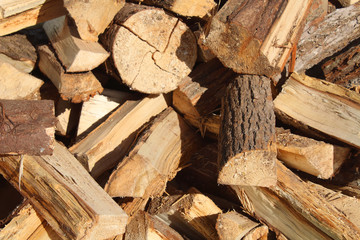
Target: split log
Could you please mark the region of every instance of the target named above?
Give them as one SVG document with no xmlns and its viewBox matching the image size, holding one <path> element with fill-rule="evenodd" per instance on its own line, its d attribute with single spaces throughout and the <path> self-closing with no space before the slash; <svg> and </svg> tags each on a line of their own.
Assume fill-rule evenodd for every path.
<svg viewBox="0 0 360 240">
<path fill-rule="evenodd" d="M 25 35 L 19 34 L 15 34 L 8 36 L 0 37 L 0 61 L 9 63 L 21 71 L 29 73 L 34 69 L 35 64 L 37 60 L 37 54 L 35 49 L 33 45 L 29 41 Z"/>
<path fill-rule="evenodd" d="M 211 17 L 212 12 L 215 8 L 217 6 L 215 2 L 212 0 L 199 0 L 195 1 L 191 0 L 166 0 L 162 1 L 154 0 L 137 0 L 137 2 L 153 5 L 160 7 L 162 7 L 168 10 L 185 17 L 191 17 L 206 18 L 204 19 Z"/>
<path fill-rule="evenodd" d="M 3 0 L 0 4 L 0 19 L 8 17 L 25 11 L 33 8 L 37 7 L 45 2 L 45 0 Z"/>
<path fill-rule="evenodd" d="M 270 79 L 264 77 L 252 75 L 239 75 L 228 87 L 222 104 L 221 115 L 221 122 L 219 138 L 219 153 L 218 160 L 220 169 L 217 183 L 231 185 L 270 186 L 276 184 L 276 163 L 275 130 L 275 116 L 273 108 L 270 85 Z"/>
<path fill-rule="evenodd" d="M 296 60 L 295 71 L 301 73 L 317 64 L 326 58 L 331 56 L 345 47 L 351 42 L 360 37 L 360 23 L 357 19 L 360 13 L 360 2 L 349 7 L 341 9 L 338 9 L 332 13 L 327 15 L 324 20 L 315 28 L 307 29 L 301 36 L 298 42 Z"/>
<path fill-rule="evenodd" d="M 168 108 L 157 117 L 153 121 L 147 130 L 143 132 L 137 143 L 126 158 L 121 161 L 117 168 L 111 175 L 104 189 L 113 197 L 143 197 L 146 191 L 150 192 L 150 197 L 161 196 L 165 190 L 167 182 L 174 178 L 179 168 L 188 162 L 193 150 L 201 146 L 201 139 L 186 124 L 176 112 L 172 108 Z"/>
<path fill-rule="evenodd" d="M 55 109 L 55 115 L 57 119 L 55 132 L 56 130 L 56 135 L 71 138 L 76 137 L 76 134 L 79 123 L 80 114 L 82 106 L 82 104 L 77 104 L 61 99 L 59 99 L 56 104 Z"/>
<path fill-rule="evenodd" d="M 268 238 L 269 229 L 266 225 L 263 225 L 259 226 L 250 231 L 246 236 L 244 236 L 243 240 L 267 240 Z"/>
<path fill-rule="evenodd" d="M 176 89 L 181 79 L 190 73 L 196 61 L 196 41 L 194 35 L 186 25 L 178 19 L 169 15 L 162 10 L 141 5 L 130 4 L 126 4 L 115 17 L 114 22 L 106 32 L 102 38 L 102 42 L 111 53 L 111 57 L 108 64 L 108 70 L 115 76 L 120 75 L 121 81 L 132 89 L 146 93 L 165 93 Z"/>
<path fill-rule="evenodd" d="M 94 177 L 98 176 L 106 170 L 114 166 L 125 156 L 136 137 L 136 132 L 147 122 L 153 117 L 163 111 L 168 106 L 164 97 L 161 95 L 156 97 L 152 96 L 136 101 L 127 101 L 113 113 L 100 125 L 86 137 L 71 147 L 70 150 L 84 166 Z"/>
<path fill-rule="evenodd" d="M 332 57 L 321 65 L 321 70 L 322 68 L 326 80 L 333 83 L 349 88 L 355 87 L 360 85 L 357 81 L 360 77 L 360 67 L 359 69 L 360 61 L 360 38 L 354 42 L 347 47 L 338 54 Z"/>
<path fill-rule="evenodd" d="M 54 105 L 52 101 L 48 100 L 37 101 L 25 100 L 0 100 L 0 154 L 19 154 L 42 155 L 48 155 L 53 153 L 55 116 L 54 118 Z"/>
<path fill-rule="evenodd" d="M 115 1 L 111 0 L 103 1 L 94 0 L 86 1 L 68 0 L 64 0 L 64 6 L 69 13 L 69 14 L 74 21 L 81 39 L 88 41 L 96 42 L 98 39 L 98 35 L 104 32 L 104 31 L 113 19 L 116 14 L 125 4 L 125 0 L 119 0 Z"/>
<path fill-rule="evenodd" d="M 17 99 L 40 100 L 40 88 L 43 84 L 43 81 L 27 73 L 22 72 L 10 64 L 3 62 L 2 63 L 0 59 L 0 84 L 1 86 L 0 91 L 0 95 L 2 99 L 6 99 L 13 100 Z"/>
<path fill-rule="evenodd" d="M 211 50 L 222 62 L 226 66 L 239 73 L 246 74 L 266 75 L 270 77 L 275 74 L 281 72 L 287 61 L 293 47 L 302 33 L 308 11 L 312 2 L 311 0 L 299 1 L 295 0 L 283 1 L 247 1 L 229 0 L 225 4 L 215 16 L 212 20 L 210 27 L 209 34 L 206 39 L 207 45 Z"/>
<path fill-rule="evenodd" d="M 259 187 L 243 186 L 245 187 L 232 186 L 237 193 L 245 208 L 251 215 L 255 217 L 275 231 L 279 231 L 290 239 L 358 239 L 360 236 L 360 229 L 347 217 L 330 202 L 320 196 L 314 188 L 304 182 L 292 172 L 284 167 L 279 161 L 277 167 L 278 181 L 277 185 L 268 189 Z"/>
<path fill-rule="evenodd" d="M 82 40 L 75 35 L 74 31 L 76 31 L 75 27 L 70 23 L 69 17 L 61 16 L 61 17 L 53 19 L 44 23 L 43 27 L 53 46 L 57 54 L 57 56 L 66 70 L 66 72 L 80 72 L 89 71 L 93 69 L 103 63 L 109 55 L 98 42 L 89 42 Z"/>
<path fill-rule="evenodd" d="M 277 155 L 278 159 L 284 162 L 288 166 L 302 171 L 318 177 L 318 178 L 327 179 L 333 177 L 347 158 L 350 152 L 350 148 L 334 145 L 293 134 L 286 132 L 288 133 L 280 133 L 276 135 L 276 142 L 278 154 Z"/>
<path fill-rule="evenodd" d="M 169 239 L 176 240 L 183 240 L 182 236 L 170 227 L 157 218 L 154 217 L 143 211 L 140 211 L 132 220 L 126 227 L 126 231 L 124 235 L 123 240 L 146 239 L 157 239 L 161 240 L 161 239 L 165 240 Z"/>
<path fill-rule="evenodd" d="M 220 240 L 228 240 L 232 239 L 235 240 L 242 239 L 250 231 L 259 225 L 260 224 L 251 220 L 247 217 L 241 214 L 234 211 L 230 211 L 232 212 L 223 213 L 218 216 L 216 224 L 216 229 Z"/>
<path fill-rule="evenodd" d="M 59 235 L 62 239 L 105 239 L 124 233 L 127 220 L 127 216 L 123 211 L 103 190 L 85 170 L 67 149 L 56 142 L 54 152 L 52 156 L 46 155 L 41 157 L 25 155 L 23 161 L 23 172 L 20 184 L 18 180 L 19 178 L 20 157 L 16 156 L 4 157 L 1 159 L 0 172 L 13 186 L 19 189 L 21 194 L 28 198 L 36 210 Z"/>
<path fill-rule="evenodd" d="M 275 98 L 274 103 L 275 111 L 277 115 L 282 121 L 307 131 L 311 131 L 315 130 L 330 136 L 358 148 L 360 147 L 360 137 L 359 133 L 360 125 L 359 121 L 360 117 L 360 94 L 331 83 L 321 80 L 293 73 L 283 86 L 281 93 Z"/>
<path fill-rule="evenodd" d="M 35 210 L 30 204 L 27 204 L 21 208 L 16 216 L 0 231 L 0 240 L 6 240 L 10 239 L 15 240 L 25 240 L 23 239 L 32 240 L 40 239 L 45 240 L 62 240 L 51 227 L 44 221 L 42 217 L 37 214 Z"/>
<path fill-rule="evenodd" d="M 306 20 L 306 25 L 308 25 L 304 28 L 306 29 L 310 27 L 317 27 L 320 22 L 322 22 L 327 14 L 328 8 L 328 0 L 313 0 L 312 4 L 311 5 L 309 13 Z"/>
<path fill-rule="evenodd" d="M 75 103 L 79 103 L 83 101 L 87 101 L 90 97 L 102 92 L 103 90 L 101 84 L 91 71 L 83 73 L 66 73 L 61 64 L 56 57 L 54 52 L 47 45 L 43 45 L 38 47 L 39 61 L 39 67 L 42 72 L 52 81 L 59 91 L 61 98 L 65 100 L 70 100 Z"/>
<path fill-rule="evenodd" d="M 59 17 L 66 14 L 66 10 L 63 6 L 63 0 L 47 0 L 41 5 L 37 7 L 6 18 L 0 20 L 0 36 L 3 36 L 31 26 L 33 26 L 39 23 L 42 23 L 51 19 Z M 15 1 L 10 1 L 13 2 Z"/>
<path fill-rule="evenodd" d="M 347 7 L 355 3 L 359 2 L 359 0 L 338 0 L 343 7 Z"/>
</svg>

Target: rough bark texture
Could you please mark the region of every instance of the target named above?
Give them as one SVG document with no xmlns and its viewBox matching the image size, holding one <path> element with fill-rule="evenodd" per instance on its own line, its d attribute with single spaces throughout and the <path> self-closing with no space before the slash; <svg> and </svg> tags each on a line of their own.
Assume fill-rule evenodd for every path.
<svg viewBox="0 0 360 240">
<path fill-rule="evenodd" d="M 272 102 L 269 78 L 251 75 L 239 75 L 228 87 L 225 98 L 222 105 L 222 113 L 219 141 L 219 160 L 220 170 L 218 182 L 223 183 L 241 185 L 251 185 L 268 186 L 276 183 L 276 170 L 275 166 L 276 152 L 274 148 L 275 134 L 275 116 Z"/>
<path fill-rule="evenodd" d="M 193 34 L 190 30 L 183 22 L 160 9 L 133 4 L 126 4 L 115 17 L 114 22 L 105 33 L 101 39 L 104 45 L 112 54 L 107 64 L 107 70 L 113 75 L 117 76 L 117 79 L 135 90 L 146 93 L 163 93 L 175 90 L 181 80 L 190 73 L 195 63 L 197 54 L 196 40 Z"/>
<path fill-rule="evenodd" d="M 0 100 L 0 154 L 18 154 L 41 155 L 48 155 L 53 153 L 55 116 L 54 118 L 54 105 L 52 101 L 46 100 L 41 101 L 21 100 Z"/>
</svg>

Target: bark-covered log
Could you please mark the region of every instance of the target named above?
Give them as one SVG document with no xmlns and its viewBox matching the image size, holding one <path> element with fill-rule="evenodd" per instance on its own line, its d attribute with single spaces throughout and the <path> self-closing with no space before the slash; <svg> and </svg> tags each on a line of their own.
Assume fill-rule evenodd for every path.
<svg viewBox="0 0 360 240">
<path fill-rule="evenodd" d="M 220 133 L 219 140 L 219 160 L 220 169 L 218 183 L 232 185 L 270 186 L 276 184 L 276 164 L 275 129 L 275 116 L 272 102 L 270 84 L 270 78 L 253 75 L 239 75 L 233 82 L 229 84 L 226 94 L 222 104 Z"/>
</svg>

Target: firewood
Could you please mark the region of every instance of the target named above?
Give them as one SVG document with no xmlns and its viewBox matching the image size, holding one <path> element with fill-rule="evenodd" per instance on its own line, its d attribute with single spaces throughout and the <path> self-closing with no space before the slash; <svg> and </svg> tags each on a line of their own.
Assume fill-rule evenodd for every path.
<svg viewBox="0 0 360 240">
<path fill-rule="evenodd" d="M 83 139 L 71 147 L 70 150 L 84 166 L 94 177 L 98 176 L 106 170 L 116 165 L 118 161 L 122 159 L 125 155 L 135 139 L 137 130 L 140 128 L 153 117 L 162 111 L 168 106 L 163 95 L 155 97 L 151 96 L 141 100 L 127 101 L 107 118 L 104 122 Z"/>
<path fill-rule="evenodd" d="M 199 0 L 195 1 L 191 0 L 174 0 L 176 1 L 170 0 L 159 1 L 157 0 L 138 0 L 138 2 L 145 3 L 145 4 L 154 5 L 165 8 L 166 9 L 182 16 L 187 17 L 209 18 L 217 5 L 216 4 L 213 0 Z"/>
<path fill-rule="evenodd" d="M 302 32 L 307 14 L 312 1 L 311 0 L 299 1 L 295 0 L 285 1 L 272 1 L 270 2 L 258 0 L 254 1 L 247 1 L 229 0 L 225 4 L 215 16 L 212 20 L 210 27 L 209 34 L 206 39 L 207 45 L 211 50 L 222 62 L 226 66 L 233 69 L 236 72 L 244 74 L 254 74 L 271 76 L 281 71 L 286 63 L 292 49 Z"/>
<path fill-rule="evenodd" d="M 2 19 L 0 17 L 0 36 L 3 36 L 31 26 L 33 26 L 39 23 L 42 23 L 51 19 L 59 17 L 66 14 L 66 10 L 63 6 L 63 0 L 47 0 L 41 5 L 34 8 L 6 18 Z M 19 2 L 21 1 L 16 1 Z"/>
<path fill-rule="evenodd" d="M 54 116 L 54 105 L 52 101 L 48 100 L 37 101 L 33 100 L 0 100 L 0 154 L 19 154 L 42 155 L 52 154 L 53 150 L 55 117 Z"/>
<path fill-rule="evenodd" d="M 143 197 L 146 191 L 151 192 L 149 197 L 161 196 L 165 190 L 166 184 L 168 181 L 175 177 L 179 167 L 189 161 L 189 158 L 193 150 L 200 146 L 201 140 L 186 124 L 176 112 L 171 108 L 169 108 L 155 118 L 149 127 L 142 135 L 132 150 L 125 159 L 123 159 L 111 176 L 104 189 L 113 197 Z"/>
<path fill-rule="evenodd" d="M 8 17 L 25 11 L 33 8 L 37 7 L 45 2 L 45 0 L 3 0 L 0 4 L 0 19 Z"/>
<path fill-rule="evenodd" d="M 359 121 L 360 117 L 360 110 L 359 106 L 360 100 L 360 94 L 334 84 L 321 80 L 294 73 L 285 83 L 281 92 L 274 101 L 275 112 L 279 118 L 283 121 L 305 130 L 310 131 L 314 129 L 318 131 L 358 148 L 360 147 L 360 137 L 359 133 L 360 125 Z"/>
<path fill-rule="evenodd" d="M 253 229 L 245 236 L 244 236 L 243 240 L 267 240 L 268 238 L 269 229 L 268 228 L 266 225 L 262 225 Z"/>
<path fill-rule="evenodd" d="M 327 14 L 328 8 L 328 0 L 313 0 L 312 4 L 311 4 L 309 13 L 307 17 L 306 22 L 307 26 L 304 28 L 306 29 L 310 27 L 317 27 L 320 22 L 322 22 Z"/>
<path fill-rule="evenodd" d="M 279 231 L 290 239 L 358 239 L 360 236 L 360 229 L 345 215 L 328 201 L 319 195 L 315 189 L 303 181 L 279 162 L 278 163 L 277 170 L 278 182 L 276 186 L 269 189 L 259 187 L 243 186 L 245 187 L 232 186 L 237 193 L 246 211 L 253 216 L 257 218 L 262 222 L 266 223 L 272 230 Z"/>
<path fill-rule="evenodd" d="M 247 217 L 237 212 L 233 211 L 230 212 L 224 213 L 223 213 L 218 216 L 216 224 L 216 229 L 220 240 L 241 239 L 251 230 L 260 224 L 251 220 Z"/>
<path fill-rule="evenodd" d="M 120 75 L 121 81 L 132 89 L 146 93 L 165 93 L 176 89 L 181 79 L 190 73 L 196 61 L 196 40 L 193 34 L 187 26 L 180 20 L 166 13 L 161 9 L 154 8 L 141 5 L 129 4 L 125 4 L 116 16 L 114 22 L 106 32 L 101 41 L 111 53 L 108 70 L 114 75 Z"/>
<path fill-rule="evenodd" d="M 347 7 L 355 3 L 359 2 L 359 0 L 338 0 L 343 7 Z"/>
<path fill-rule="evenodd" d="M 43 27 L 53 46 L 57 54 L 57 56 L 66 70 L 66 72 L 80 72 L 89 71 L 93 69 L 103 63 L 109 55 L 98 42 L 91 42 L 85 41 L 77 37 L 74 31 L 76 31 L 75 27 L 70 23 L 69 17 L 61 16 L 61 17 L 50 20 L 44 23 Z"/>
<path fill-rule="evenodd" d="M 102 33 L 110 23 L 116 14 L 125 4 L 125 0 L 121 0 L 115 1 L 111 0 L 103 1 L 94 0 L 88 1 L 64 0 L 64 5 L 72 19 L 74 19 L 76 27 L 81 39 L 94 42 L 98 40 L 98 35 Z"/>
<path fill-rule="evenodd" d="M 70 100 L 75 103 L 78 103 L 83 101 L 87 101 L 90 97 L 102 92 L 103 90 L 101 84 L 91 71 L 83 73 L 66 73 L 61 64 L 57 59 L 54 52 L 47 45 L 43 45 L 38 47 L 39 61 L 39 67 L 42 72 L 52 81 L 59 91 L 61 98 L 65 100 Z"/>
<path fill-rule="evenodd" d="M 18 181 L 20 157 L 16 156 L 3 157 L 1 160 L 0 171 L 3 176 L 15 187 L 21 186 L 20 192 L 24 197 L 28 198 L 36 210 L 59 235 L 62 239 L 104 239 L 109 238 L 124 232 L 127 220 L 127 216 L 124 212 L 103 190 L 85 170 L 81 165 L 66 148 L 58 143 L 55 143 L 54 152 L 52 156 L 47 155 L 41 157 L 25 155 L 23 161 L 23 173 L 20 184 Z"/>
<path fill-rule="evenodd" d="M 161 239 L 165 240 L 169 239 L 176 240 L 183 240 L 180 234 L 167 225 L 157 218 L 154 217 L 143 211 L 140 211 L 132 220 L 127 226 L 126 229 L 123 240 L 146 239 L 157 239 L 161 240 Z"/>
<path fill-rule="evenodd" d="M 353 46 L 349 45 L 346 50 L 347 51 L 342 51 L 331 58 L 321 65 L 324 74 L 327 81 L 349 88 L 355 87 L 357 86 L 359 88 L 360 83 L 355 80 L 360 78 L 360 68 L 358 67 L 360 64 L 360 40 L 355 41 Z"/>
<path fill-rule="evenodd" d="M 79 123 L 79 120 L 81 112 L 82 104 L 77 104 L 61 99 L 59 99 L 56 104 L 55 109 L 55 115 L 57 120 L 56 125 L 55 132 L 56 130 L 56 135 L 61 136 L 68 137 L 70 138 L 75 137 Z"/>
<path fill-rule="evenodd" d="M 46 223 L 42 217 L 38 215 L 33 207 L 28 203 L 21 208 L 17 215 L 12 219 L 10 223 L 5 226 L 0 232 L 0 240 L 6 240 L 10 239 L 15 240 L 22 240 L 26 239 L 31 240 L 41 239 L 46 240 L 62 240 L 53 229 Z"/>
<path fill-rule="evenodd" d="M 221 122 L 219 138 L 219 153 L 218 160 L 220 168 L 219 172 L 218 183 L 222 184 L 233 185 L 270 186 L 276 184 L 276 163 L 275 130 L 275 117 L 271 95 L 270 82 L 270 78 L 253 75 L 239 75 L 228 87 L 222 104 L 221 115 Z"/>
<path fill-rule="evenodd" d="M 338 170 L 347 158 L 350 152 L 350 148 L 343 147 L 326 143 L 321 141 L 317 141 L 313 139 L 286 132 L 284 133 L 276 134 L 276 142 L 278 154 L 277 155 L 278 159 L 284 162 L 288 166 L 316 176 L 319 178 L 327 179 L 333 177 Z"/>
<path fill-rule="evenodd" d="M 27 73 L 21 71 L 16 68 L 10 64 L 5 62 L 0 61 L 0 84 L 1 86 L 0 91 L 0 95 L 2 99 L 11 99 L 15 100 L 16 99 L 21 100 L 19 99 L 40 100 L 40 87 L 45 83 L 41 80 Z"/>
<path fill-rule="evenodd" d="M 19 34 L 16 34 L 8 36 L 0 37 L 0 61 L 6 62 L 11 64 L 18 69 L 24 72 L 29 73 L 33 70 L 37 59 L 37 54 L 35 49 L 33 45 L 27 39 L 25 35 Z"/>
<path fill-rule="evenodd" d="M 345 47 L 351 42 L 360 37 L 360 22 L 356 20 L 360 13 L 360 2 L 349 7 L 341 9 L 338 9 L 332 13 L 327 15 L 324 20 L 319 24 L 317 28 L 311 28 L 306 30 L 301 36 L 298 43 L 296 59 L 295 71 L 301 73 L 308 69 L 309 69 L 326 58 L 331 56 Z M 334 32 L 338 33 L 340 34 L 334 34 Z"/>
</svg>

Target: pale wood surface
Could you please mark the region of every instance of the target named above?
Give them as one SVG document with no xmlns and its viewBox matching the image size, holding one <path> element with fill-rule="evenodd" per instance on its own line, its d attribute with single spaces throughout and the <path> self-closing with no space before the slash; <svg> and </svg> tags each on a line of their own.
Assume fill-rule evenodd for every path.
<svg viewBox="0 0 360 240">
<path fill-rule="evenodd" d="M 20 184 L 21 188 L 20 193 L 29 199 L 34 208 L 63 239 L 104 239 L 109 238 L 124 232 L 127 220 L 127 216 L 124 212 L 104 191 L 85 170 L 81 165 L 66 148 L 58 143 L 55 143 L 55 148 L 52 156 L 49 155 L 40 157 L 25 155 L 23 161 L 23 173 Z M 20 156 L 2 157 L 1 159 L 0 172 L 14 187 L 18 188 Z"/>
<path fill-rule="evenodd" d="M 163 95 L 147 97 L 141 100 L 127 101 L 113 113 L 98 127 L 83 139 L 71 147 L 70 150 L 93 176 L 98 176 L 104 171 L 114 166 L 124 157 L 136 136 L 136 131 L 139 129 L 154 116 L 158 114 L 166 108 L 167 104 Z"/>
<path fill-rule="evenodd" d="M 331 136 L 339 140 L 349 144 L 355 147 L 360 147 L 360 94 L 334 84 L 294 73 L 287 81 L 283 87 L 282 92 L 278 95 L 274 101 L 275 112 L 282 120 L 299 127 L 305 125 Z"/>
<path fill-rule="evenodd" d="M 243 240 L 267 240 L 268 238 L 269 229 L 268 228 L 266 225 L 261 225 L 252 230 L 245 236 L 244 236 Z"/>
<path fill-rule="evenodd" d="M 0 3 L 0 19 L 8 17 L 16 14 L 36 7 L 43 4 L 46 0 L 2 0 Z"/>
<path fill-rule="evenodd" d="M 339 2 L 340 2 L 342 6 L 346 7 L 358 2 L 360 1 L 358 0 L 339 0 Z"/>
<path fill-rule="evenodd" d="M 96 42 L 98 39 L 98 35 L 102 33 L 110 23 L 113 19 L 116 14 L 125 4 L 125 0 L 104 0 L 101 1 L 97 0 L 84 1 L 72 0 L 65 0 L 64 5 L 68 12 L 70 16 L 74 19 L 76 27 L 81 39 L 88 41 Z"/>
<path fill-rule="evenodd" d="M 47 45 L 43 45 L 38 47 L 38 52 L 40 60 L 38 64 L 40 69 L 53 83 L 59 91 L 61 98 L 65 100 L 70 100 L 75 103 L 78 103 L 89 100 L 90 97 L 102 92 L 103 90 L 101 84 L 92 72 L 90 71 L 83 73 L 66 73 L 61 64 L 56 57 L 54 52 Z"/>
<path fill-rule="evenodd" d="M 43 27 L 53 46 L 56 52 L 58 57 L 62 63 L 66 70 L 66 72 L 80 72 L 89 71 L 93 69 L 103 63 L 109 55 L 104 49 L 98 42 L 91 42 L 85 41 L 77 37 L 71 32 L 74 31 L 74 26 L 68 25 L 69 18 L 65 16 L 62 16 L 48 21 L 43 24 Z"/>
<path fill-rule="evenodd" d="M 40 87 L 45 83 L 41 80 L 27 73 L 21 71 L 16 68 L 10 64 L 0 61 L 0 86 L 1 84 L 0 91 L 0 95 L 2 99 L 31 99 L 36 100 L 40 98 Z"/>
<path fill-rule="evenodd" d="M 17 31 L 37 24 L 42 23 L 51 19 L 59 17 L 66 14 L 66 10 L 63 6 L 63 0 L 47 0 L 44 4 L 37 7 L 18 14 L 13 16 L 8 17 L 0 20 L 0 37 Z"/>
<path fill-rule="evenodd" d="M 188 162 L 193 151 L 200 146 L 201 141 L 200 136 L 196 135 L 192 129 L 188 127 L 178 114 L 172 108 L 168 108 L 157 117 L 153 121 L 149 127 L 142 135 L 130 153 L 120 163 L 117 168 L 110 177 L 104 189 L 113 197 L 143 197 L 146 192 L 150 192 L 150 197 L 161 196 L 165 190 L 166 183 L 174 177 L 180 167 Z"/>
</svg>

